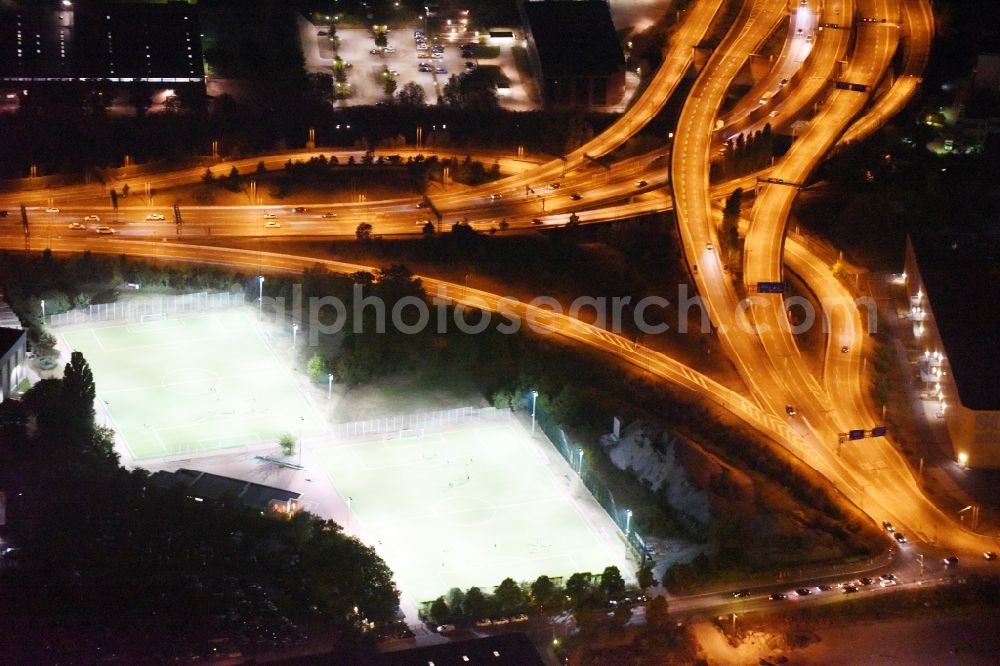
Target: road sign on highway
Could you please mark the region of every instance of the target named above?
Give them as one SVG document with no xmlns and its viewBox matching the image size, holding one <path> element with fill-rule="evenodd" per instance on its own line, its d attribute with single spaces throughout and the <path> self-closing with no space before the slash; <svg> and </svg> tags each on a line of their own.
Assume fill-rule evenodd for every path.
<svg viewBox="0 0 1000 666">
<path fill-rule="evenodd" d="M 787 284 L 784 282 L 757 282 L 757 293 L 785 294 L 786 290 Z"/>
<path fill-rule="evenodd" d="M 886 435 L 886 426 L 877 426 L 872 428 L 871 433 L 871 437 L 881 437 Z"/>
<path fill-rule="evenodd" d="M 850 440 L 859 440 L 864 438 L 866 431 L 864 430 L 850 430 L 848 434 Z"/>
</svg>

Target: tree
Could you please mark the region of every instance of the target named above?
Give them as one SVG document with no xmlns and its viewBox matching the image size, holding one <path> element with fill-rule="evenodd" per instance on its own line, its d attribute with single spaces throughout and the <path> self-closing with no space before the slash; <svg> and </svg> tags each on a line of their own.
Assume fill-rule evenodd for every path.
<svg viewBox="0 0 1000 666">
<path fill-rule="evenodd" d="M 637 581 L 640 588 L 646 590 L 651 587 L 654 587 L 657 583 L 651 567 L 649 565 L 641 567 L 637 573 Z"/>
<path fill-rule="evenodd" d="M 491 75 L 483 69 L 477 69 L 470 72 L 451 76 L 442 91 L 442 100 L 445 105 L 455 108 L 480 111 L 490 111 L 495 110 L 499 107 L 495 84 Z"/>
<path fill-rule="evenodd" d="M 384 77 L 383 90 L 386 96 L 391 97 L 396 90 L 398 84 L 395 78 L 391 74 Z"/>
<path fill-rule="evenodd" d="M 112 205 L 113 210 L 118 211 L 118 195 L 116 190 L 112 188 L 110 191 L 111 207 Z"/>
<path fill-rule="evenodd" d="M 602 572 L 599 588 L 602 597 L 606 600 L 616 600 L 622 598 L 625 592 L 625 582 L 619 570 L 616 566 L 609 566 Z"/>
<path fill-rule="evenodd" d="M 533 605 L 542 611 L 550 607 L 555 596 L 557 589 L 554 583 L 548 576 L 542 575 L 537 578 L 531 585 L 530 589 Z"/>
<path fill-rule="evenodd" d="M 382 49 L 388 46 L 388 40 L 386 32 L 383 30 L 377 30 L 374 35 L 374 42 L 376 47 Z"/>
<path fill-rule="evenodd" d="M 92 424 L 94 416 L 94 401 L 96 397 L 96 388 L 92 372 L 88 363 L 81 352 L 74 351 L 71 355 L 70 361 L 65 367 L 62 387 L 63 405 L 70 419 L 70 424 Z"/>
<path fill-rule="evenodd" d="M 396 93 L 396 102 L 402 106 L 411 107 L 421 107 L 425 105 L 426 101 L 426 94 L 424 88 L 415 82 L 411 81 L 403 85 Z"/>
<path fill-rule="evenodd" d="M 326 380 L 329 373 L 330 364 L 328 359 L 325 355 L 318 353 L 314 353 L 308 362 L 307 369 L 308 375 L 311 381 L 315 383 L 320 383 Z"/>
<path fill-rule="evenodd" d="M 422 227 L 422 232 L 425 237 L 429 237 L 434 236 L 436 231 L 434 223 L 428 220 Z"/>
<path fill-rule="evenodd" d="M 508 577 L 504 579 L 496 589 L 494 593 L 494 600 L 501 614 L 507 616 L 522 613 L 526 602 L 525 593 L 513 579 Z"/>
<path fill-rule="evenodd" d="M 657 596 L 652 599 L 647 606 L 646 615 L 647 623 L 651 629 L 665 629 L 670 623 L 668 604 L 666 597 L 662 596 Z"/>
<path fill-rule="evenodd" d="M 590 599 L 592 594 L 591 577 L 590 573 L 582 573 L 578 572 L 571 575 L 567 581 L 565 587 L 566 593 L 575 608 L 579 608 L 585 605 Z"/>
<path fill-rule="evenodd" d="M 287 457 L 294 455 L 296 448 L 296 441 L 293 435 L 287 432 L 280 435 L 278 443 L 283 455 Z"/>
<path fill-rule="evenodd" d="M 255 173 L 257 175 L 264 175 L 268 172 L 264 161 L 259 161 L 256 166 Z"/>
<path fill-rule="evenodd" d="M 362 222 L 356 227 L 356 236 L 359 241 L 367 241 L 371 240 L 373 228 L 370 223 Z"/>
<path fill-rule="evenodd" d="M 489 603 L 487 598 L 479 587 L 471 587 L 466 592 L 462 605 L 462 611 L 465 618 L 470 621 L 475 621 L 487 617 L 489 609 Z"/>
<path fill-rule="evenodd" d="M 435 624 L 441 625 L 447 623 L 451 617 L 451 611 L 443 595 L 433 601 L 429 610 L 430 617 Z"/>
<path fill-rule="evenodd" d="M 207 184 L 214 182 L 214 176 L 210 168 L 206 168 L 206 170 L 202 177 L 202 181 Z"/>
</svg>

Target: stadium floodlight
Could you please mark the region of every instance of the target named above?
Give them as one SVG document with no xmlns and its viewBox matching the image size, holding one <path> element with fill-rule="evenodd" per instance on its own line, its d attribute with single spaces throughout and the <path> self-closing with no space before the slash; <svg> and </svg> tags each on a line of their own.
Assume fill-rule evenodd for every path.
<svg viewBox="0 0 1000 666">
<path fill-rule="evenodd" d="M 626 524 L 625 535 L 627 540 L 630 533 L 630 524 L 632 516 L 632 510 L 627 508 L 626 513 Z"/>
<path fill-rule="evenodd" d="M 533 436 L 535 432 L 536 416 L 536 403 L 538 395 L 538 390 L 531 390 L 530 393 L 532 400 L 532 406 L 531 419 L 532 417 L 531 430 Z"/>
<path fill-rule="evenodd" d="M 296 346 L 297 334 L 297 332 L 299 330 L 299 326 L 297 323 L 293 323 L 292 327 L 293 337 L 293 350 Z"/>
<path fill-rule="evenodd" d="M 259 278 L 259 316 L 262 317 L 263 290 L 264 276 L 260 274 Z"/>
<path fill-rule="evenodd" d="M 45 320 L 45 300 L 41 298 L 40 304 L 41 304 L 42 318 L 43 324 Z"/>
<path fill-rule="evenodd" d="M 332 395 L 332 389 L 333 377 L 334 377 L 332 373 L 328 373 L 328 400 L 331 399 Z"/>
</svg>

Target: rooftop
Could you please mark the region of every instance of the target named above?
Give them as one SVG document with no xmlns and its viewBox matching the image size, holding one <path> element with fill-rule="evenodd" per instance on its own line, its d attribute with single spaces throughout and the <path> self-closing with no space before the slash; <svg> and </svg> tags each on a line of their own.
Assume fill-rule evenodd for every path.
<svg viewBox="0 0 1000 666">
<path fill-rule="evenodd" d="M 624 54 L 613 24 L 608 3 L 604 0 L 546 0 L 524 2 L 522 8 L 534 40 L 545 76 L 592 76 L 609 75 L 624 69 Z"/>
<path fill-rule="evenodd" d="M 999 410 L 1000 405 L 1000 349 L 995 342 L 1000 332 L 1000 249 L 1000 233 L 936 234 L 913 234 L 911 241 L 930 305 L 954 376 L 962 404 L 974 410 Z"/>
<path fill-rule="evenodd" d="M 25 331 L 17 329 L 2 327 L 0 327 L 0 357 L 3 357 L 19 341 L 21 337 L 26 335 Z"/>
<path fill-rule="evenodd" d="M 263 510 L 270 508 L 273 501 L 286 503 L 290 500 L 300 498 L 300 493 L 259 484 L 229 477 L 183 468 L 173 472 L 159 471 L 151 476 L 151 482 L 162 488 L 169 488 L 179 485 L 186 486 L 188 495 L 203 499 L 220 500 L 228 496 L 234 497 L 246 506 Z"/>
</svg>

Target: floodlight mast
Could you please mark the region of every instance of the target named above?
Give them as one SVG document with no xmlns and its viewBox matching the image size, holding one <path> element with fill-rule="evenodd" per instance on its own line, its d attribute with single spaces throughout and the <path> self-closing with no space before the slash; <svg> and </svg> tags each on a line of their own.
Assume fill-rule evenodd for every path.
<svg viewBox="0 0 1000 666">
<path fill-rule="evenodd" d="M 531 432 L 533 436 L 535 434 L 536 418 L 536 403 L 538 395 L 538 390 L 531 390 L 530 395 L 532 399 L 531 426 Z"/>
<path fill-rule="evenodd" d="M 263 274 L 258 277 L 259 281 L 259 318 L 262 318 L 263 288 L 264 278 Z"/>
</svg>

